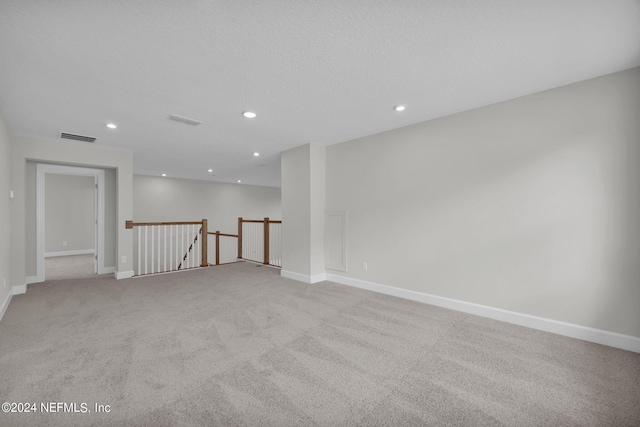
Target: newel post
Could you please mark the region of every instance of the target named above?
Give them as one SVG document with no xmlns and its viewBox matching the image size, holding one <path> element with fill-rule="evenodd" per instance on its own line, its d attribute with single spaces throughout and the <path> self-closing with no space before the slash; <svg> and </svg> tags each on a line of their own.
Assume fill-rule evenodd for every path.
<svg viewBox="0 0 640 427">
<path fill-rule="evenodd" d="M 202 251 L 201 267 L 208 267 L 208 223 L 207 219 L 202 219 L 202 241 L 201 245 Z"/>
<path fill-rule="evenodd" d="M 220 245 L 220 232 L 219 230 L 215 232 L 216 234 L 215 240 L 216 244 L 216 255 L 215 260 L 216 258 L 216 265 L 219 265 L 220 263 L 220 249 L 219 251 Z"/>
<path fill-rule="evenodd" d="M 237 258 L 241 259 L 243 254 L 242 249 L 242 232 L 243 218 L 239 216 L 238 221 L 238 240 L 237 242 L 238 254 Z"/>
<path fill-rule="evenodd" d="M 264 219 L 264 233 L 263 231 L 264 239 L 264 260 L 263 264 L 268 265 L 269 265 L 270 261 L 269 246 L 269 218 L 267 217 L 265 218 Z"/>
</svg>

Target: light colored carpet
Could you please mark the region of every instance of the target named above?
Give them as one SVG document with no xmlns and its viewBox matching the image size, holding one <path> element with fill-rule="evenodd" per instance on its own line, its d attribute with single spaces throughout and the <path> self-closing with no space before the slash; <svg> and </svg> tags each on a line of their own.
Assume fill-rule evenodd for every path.
<svg viewBox="0 0 640 427">
<path fill-rule="evenodd" d="M 45 278 L 48 280 L 56 280 L 61 279 L 86 277 L 95 275 L 94 256 L 93 254 L 84 254 L 82 255 L 75 255 L 55 257 L 49 257 L 45 258 Z"/>
<path fill-rule="evenodd" d="M 0 325 L 0 401 L 37 403 L 38 413 L 22 414 L 0 413 L 0 425 L 255 426 L 318 426 L 509 425 L 536 426 L 581 425 L 604 426 L 640 425 L 640 354 L 624 351 L 327 282 L 311 285 L 280 278 L 278 270 L 247 263 L 239 263 L 185 272 L 117 281 L 107 276 L 47 282 L 30 286 L 27 294 L 14 297 Z M 86 403 L 90 413 L 40 413 L 41 402 Z M 110 413 L 94 413 L 94 404 L 110 405 Z"/>
</svg>

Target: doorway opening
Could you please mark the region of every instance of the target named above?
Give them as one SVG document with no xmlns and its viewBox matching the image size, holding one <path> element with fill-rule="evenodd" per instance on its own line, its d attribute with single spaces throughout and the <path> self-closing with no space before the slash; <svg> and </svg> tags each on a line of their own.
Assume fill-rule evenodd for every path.
<svg viewBox="0 0 640 427">
<path fill-rule="evenodd" d="M 57 279 L 88 276 L 107 273 L 104 263 L 104 170 L 48 164 L 37 164 L 36 203 L 37 228 L 36 233 L 36 259 L 37 281 L 41 282 L 47 279 Z"/>
</svg>

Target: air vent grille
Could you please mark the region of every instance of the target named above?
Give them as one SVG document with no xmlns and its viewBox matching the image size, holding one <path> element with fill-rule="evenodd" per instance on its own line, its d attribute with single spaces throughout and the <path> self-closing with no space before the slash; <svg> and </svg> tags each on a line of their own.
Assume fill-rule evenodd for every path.
<svg viewBox="0 0 640 427">
<path fill-rule="evenodd" d="M 81 135 L 74 134 L 62 132 L 60 132 L 60 138 L 92 143 L 96 142 L 96 137 L 85 136 Z"/>
<path fill-rule="evenodd" d="M 202 122 L 200 121 L 173 114 L 169 115 L 169 119 L 175 121 L 187 124 L 192 126 L 196 126 L 202 124 Z"/>
</svg>

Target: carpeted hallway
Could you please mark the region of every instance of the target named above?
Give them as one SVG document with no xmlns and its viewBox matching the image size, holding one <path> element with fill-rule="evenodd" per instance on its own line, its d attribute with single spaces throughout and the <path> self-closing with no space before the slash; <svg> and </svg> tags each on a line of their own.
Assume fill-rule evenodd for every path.
<svg viewBox="0 0 640 427">
<path fill-rule="evenodd" d="M 87 278 L 95 275 L 94 258 L 94 254 L 86 254 L 82 255 L 77 255 L 53 257 L 48 257 L 44 259 L 45 263 L 45 274 L 46 280 L 55 280 L 73 278 Z"/>
<path fill-rule="evenodd" d="M 309 285 L 281 278 L 278 270 L 247 263 L 239 263 L 180 273 L 117 281 L 110 276 L 51 281 L 29 286 L 27 294 L 15 296 L 0 324 L 0 401 L 37 403 L 37 413 L 0 413 L 0 425 L 110 425 L 147 426 L 199 425 L 222 426 L 308 426 L 519 425 L 640 425 L 640 354 L 624 351 L 327 282 Z M 88 413 L 42 413 L 40 404 L 55 402 L 87 404 Z M 96 413 L 94 404 L 109 405 L 109 412 Z"/>
</svg>

